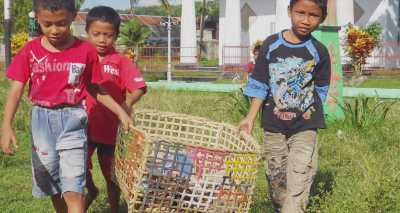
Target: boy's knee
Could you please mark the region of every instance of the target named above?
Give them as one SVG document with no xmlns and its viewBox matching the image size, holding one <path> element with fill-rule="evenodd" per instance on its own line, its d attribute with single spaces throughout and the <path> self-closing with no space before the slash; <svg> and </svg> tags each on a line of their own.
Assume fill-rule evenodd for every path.
<svg viewBox="0 0 400 213">
<path fill-rule="evenodd" d="M 66 191 L 68 192 L 64 192 L 63 195 L 64 198 L 68 205 L 68 203 L 74 203 L 78 204 L 82 202 L 84 202 L 84 195 L 82 193 L 70 191 Z"/>
</svg>

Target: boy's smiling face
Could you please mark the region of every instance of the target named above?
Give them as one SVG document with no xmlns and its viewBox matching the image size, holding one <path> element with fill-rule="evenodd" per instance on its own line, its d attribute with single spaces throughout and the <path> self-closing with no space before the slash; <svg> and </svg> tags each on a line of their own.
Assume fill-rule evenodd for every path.
<svg viewBox="0 0 400 213">
<path fill-rule="evenodd" d="M 299 0 L 294 4 L 292 8 L 289 8 L 289 15 L 291 19 L 292 23 L 292 28 L 293 32 L 297 37 L 302 38 L 309 36 L 316 28 L 320 25 L 322 17 L 322 11 L 320 7 L 314 2 L 310 0 Z"/>
<path fill-rule="evenodd" d="M 88 29 L 88 37 L 90 41 L 96 48 L 97 52 L 100 56 L 104 56 L 112 50 L 115 38 L 115 33 L 113 24 L 107 22 L 97 21 L 93 21 L 95 22 L 91 23 Z"/>
<path fill-rule="evenodd" d="M 55 47 L 61 47 L 65 45 L 71 35 L 70 26 L 74 18 L 74 14 L 64 9 L 52 11 L 44 9 L 39 9 L 36 14 L 38 21 L 44 35 L 49 43 Z"/>
</svg>

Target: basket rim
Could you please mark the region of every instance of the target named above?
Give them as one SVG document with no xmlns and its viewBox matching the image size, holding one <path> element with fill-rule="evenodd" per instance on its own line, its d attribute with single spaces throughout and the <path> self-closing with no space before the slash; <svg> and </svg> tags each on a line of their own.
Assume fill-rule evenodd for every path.
<svg viewBox="0 0 400 213">
<path fill-rule="evenodd" d="M 190 115 L 182 113 L 173 112 L 156 110 L 152 109 L 137 109 L 134 112 L 133 118 L 134 117 L 138 114 L 143 114 L 150 113 L 159 114 L 170 115 L 176 117 L 181 117 L 190 120 L 195 120 L 204 121 L 204 122 L 216 124 L 222 127 L 225 127 L 231 129 L 235 129 L 236 127 L 232 124 L 224 122 L 220 122 L 212 120 L 211 119 L 199 116 Z M 240 151 L 228 149 L 223 149 L 223 151 L 228 151 L 232 153 L 251 154 L 259 154 L 263 151 L 261 151 L 261 146 L 253 136 L 254 135 L 247 135 L 247 133 L 245 137 L 246 138 L 242 137 L 242 133 L 238 133 L 239 137 L 241 137 L 241 139 L 244 139 L 245 143 L 250 143 L 249 145 L 253 146 L 254 147 L 254 151 Z M 150 135 L 140 127 L 138 127 L 134 125 L 135 127 L 145 134 L 145 138 L 147 138 L 162 139 L 162 138 L 150 136 Z M 207 147 L 196 145 L 195 147 L 210 149 L 211 148 Z"/>
</svg>

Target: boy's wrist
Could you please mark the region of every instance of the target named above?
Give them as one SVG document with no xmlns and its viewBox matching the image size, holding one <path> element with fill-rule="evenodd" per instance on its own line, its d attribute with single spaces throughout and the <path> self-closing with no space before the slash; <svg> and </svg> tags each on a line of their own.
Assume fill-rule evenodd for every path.
<svg viewBox="0 0 400 213">
<path fill-rule="evenodd" d="M 248 119 L 252 121 L 254 121 L 256 117 L 257 113 L 249 113 L 248 115 L 247 113 L 246 119 Z"/>
</svg>

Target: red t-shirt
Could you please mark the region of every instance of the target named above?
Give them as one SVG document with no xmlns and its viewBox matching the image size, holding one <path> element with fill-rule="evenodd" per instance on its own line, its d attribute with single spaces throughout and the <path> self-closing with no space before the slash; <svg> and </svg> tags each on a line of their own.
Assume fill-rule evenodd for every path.
<svg viewBox="0 0 400 213">
<path fill-rule="evenodd" d="M 114 51 L 108 55 L 100 62 L 102 81 L 101 86 L 106 89 L 108 93 L 112 96 L 117 103 L 122 104 L 125 100 L 126 91 L 132 92 L 137 89 L 146 89 L 146 84 L 140 72 L 133 64 L 129 58 Z M 119 120 L 115 114 L 100 103 L 99 104 L 93 96 L 88 95 L 87 102 L 89 116 L 88 131 L 89 139 L 97 143 L 108 144 L 115 144 L 117 132 L 118 130 Z"/>
<path fill-rule="evenodd" d="M 247 71 L 248 73 L 252 73 L 254 69 L 255 65 L 253 62 L 249 62 L 247 65 Z"/>
<path fill-rule="evenodd" d="M 86 97 L 86 87 L 90 82 L 97 83 L 100 79 L 99 64 L 96 50 L 90 43 L 77 39 L 72 46 L 60 52 L 51 52 L 43 47 L 41 43 L 41 37 L 27 43 L 19 53 L 14 57 L 12 62 L 8 69 L 6 74 L 8 78 L 25 83 L 29 80 L 29 90 L 28 95 L 33 104 L 48 107 L 54 107 L 62 104 L 75 105 L 80 103 Z"/>
</svg>

